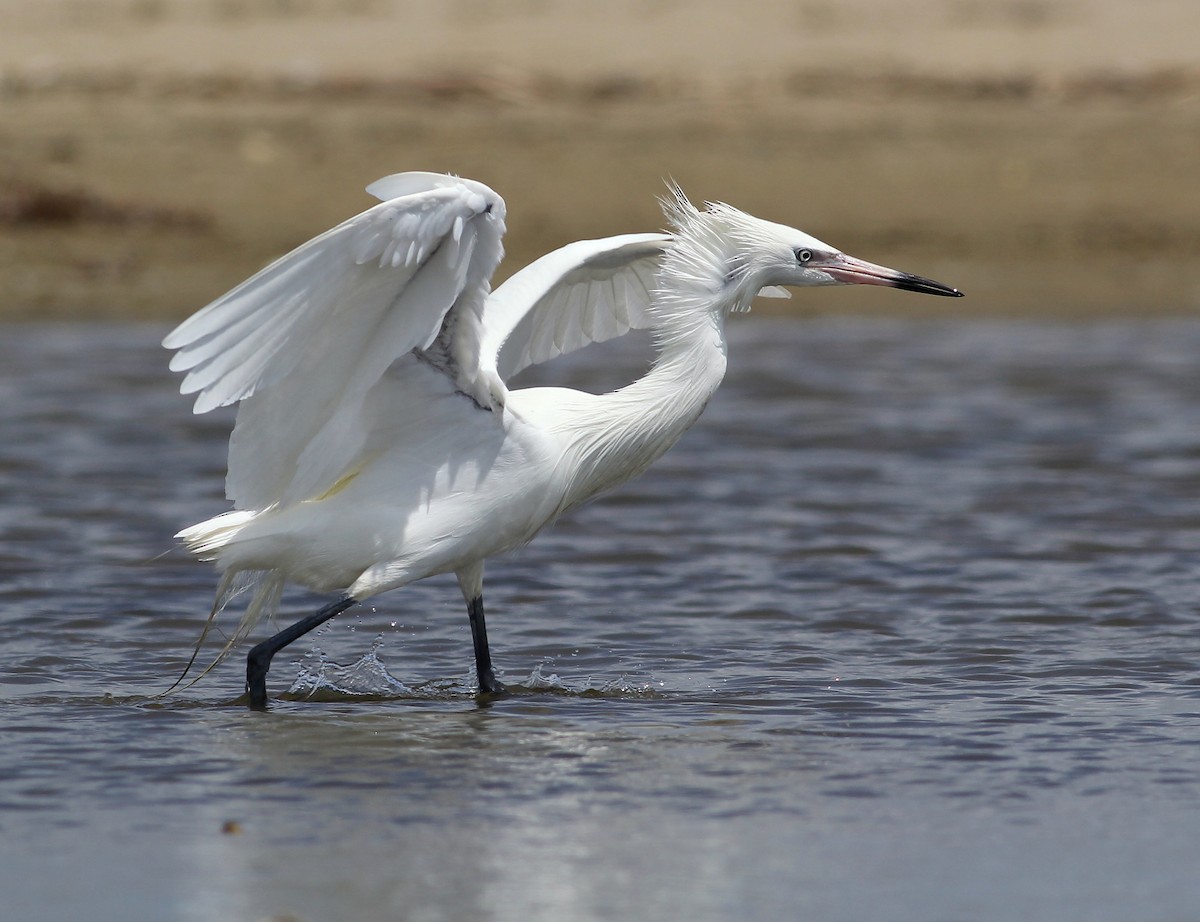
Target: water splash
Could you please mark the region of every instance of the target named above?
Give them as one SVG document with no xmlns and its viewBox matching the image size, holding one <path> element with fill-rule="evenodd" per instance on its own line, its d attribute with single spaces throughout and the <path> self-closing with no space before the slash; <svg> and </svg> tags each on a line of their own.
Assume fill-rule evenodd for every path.
<svg viewBox="0 0 1200 922">
<path fill-rule="evenodd" d="M 545 668 L 552 668 L 551 664 L 543 662 L 536 665 L 532 671 L 529 678 L 525 684 L 528 689 L 538 691 L 568 691 L 567 687 L 555 671 L 545 675 Z"/>
<path fill-rule="evenodd" d="M 522 687 L 526 690 L 537 692 L 549 692 L 584 697 L 643 698 L 656 698 L 664 696 L 651 682 L 636 682 L 627 675 L 622 675 L 615 679 L 597 683 L 592 676 L 579 685 L 568 685 L 553 669 L 553 663 L 548 661 L 537 664 Z"/>
<path fill-rule="evenodd" d="M 353 696 L 386 697 L 410 696 L 413 692 L 408 686 L 391 675 L 377 654 L 383 644 L 383 634 L 375 638 L 369 651 L 356 661 L 346 666 L 332 661 L 324 652 L 315 649 L 301 664 L 299 673 L 288 691 L 288 695 L 305 698 Z M 315 656 L 315 663 L 310 666 L 309 661 Z"/>
</svg>

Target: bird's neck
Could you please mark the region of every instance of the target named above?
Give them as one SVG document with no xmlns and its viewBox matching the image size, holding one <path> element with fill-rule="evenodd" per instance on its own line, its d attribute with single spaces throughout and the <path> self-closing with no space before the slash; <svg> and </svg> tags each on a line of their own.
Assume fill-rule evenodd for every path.
<svg viewBox="0 0 1200 922">
<path fill-rule="evenodd" d="M 572 439 L 577 456 L 577 477 L 569 492 L 568 506 L 637 475 L 669 449 L 697 419 L 722 380 L 726 369 L 726 345 L 722 311 L 694 310 L 690 311 L 661 311 L 655 332 L 660 352 L 648 373 L 637 381 L 614 392 L 593 398 Z"/>
</svg>

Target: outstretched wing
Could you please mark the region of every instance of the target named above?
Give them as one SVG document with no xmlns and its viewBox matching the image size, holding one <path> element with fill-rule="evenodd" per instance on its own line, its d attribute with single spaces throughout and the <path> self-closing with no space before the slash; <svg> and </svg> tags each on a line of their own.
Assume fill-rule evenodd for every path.
<svg viewBox="0 0 1200 922">
<path fill-rule="evenodd" d="M 487 406 L 493 398 L 491 377 L 480 370 L 478 359 L 488 281 L 501 257 L 505 209 L 503 199 L 482 183 L 437 174 L 409 173 L 386 177 L 367 189 L 384 201 L 299 247 L 186 320 L 164 340 L 164 346 L 177 351 L 170 368 L 187 372 L 180 391 L 196 394 L 195 413 L 240 401 L 236 428 L 231 439 L 227 493 L 239 509 L 318 496 L 338 481 L 363 445 L 367 434 L 360 410 L 363 397 L 397 357 L 430 346 L 448 331 L 447 369 L 459 387 Z"/>
<path fill-rule="evenodd" d="M 506 380 L 524 368 L 596 342 L 601 342 L 650 325 L 649 307 L 659 261 L 671 239 L 666 233 L 625 235 L 573 243 L 547 254 L 513 275 L 491 294 L 484 308 L 484 333 L 481 345 L 481 365 L 493 360 L 499 377 Z"/>
</svg>

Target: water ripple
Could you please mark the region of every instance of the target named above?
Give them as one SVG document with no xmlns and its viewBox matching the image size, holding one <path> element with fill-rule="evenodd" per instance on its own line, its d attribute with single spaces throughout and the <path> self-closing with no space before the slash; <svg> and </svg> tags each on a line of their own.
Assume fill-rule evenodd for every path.
<svg viewBox="0 0 1200 922">
<path fill-rule="evenodd" d="M 165 699 L 154 698 L 177 677 L 212 598 L 214 575 L 170 549 L 177 528 L 218 511 L 229 414 L 191 418 L 155 344 L 161 330 L 123 327 L 16 327 L 0 343 L 0 491 L 0 611 L 7 636 L 0 660 L 7 743 L 0 808 L 68 822 L 83 797 L 92 807 L 196 803 L 218 796 L 235 811 L 272 797 L 291 803 L 319 783 L 358 789 L 403 777 L 412 816 L 455 810 L 442 792 L 479 786 L 499 792 L 482 808 L 504 816 L 543 797 L 572 810 L 655 801 L 716 816 L 818 811 L 823 800 L 884 801 L 918 790 L 995 806 L 1054 790 L 1200 796 L 1200 605 L 1195 596 L 1200 500 L 1200 323 L 1182 320 L 1081 325 L 824 320 L 790 323 L 757 320 L 733 327 L 730 378 L 697 427 L 645 477 L 560 522 L 525 550 L 489 565 L 489 618 L 501 677 L 519 693 L 483 708 L 473 698 L 469 633 L 453 579 L 438 579 L 388 595 L 343 616 L 271 673 L 277 687 L 292 683 L 270 722 L 256 721 L 240 706 L 241 665 L 234 656 L 201 683 Z M 550 371 L 553 379 L 590 385 L 641 358 L 616 350 Z M 285 610 L 304 613 L 324 601 L 295 591 Z"/>
</svg>

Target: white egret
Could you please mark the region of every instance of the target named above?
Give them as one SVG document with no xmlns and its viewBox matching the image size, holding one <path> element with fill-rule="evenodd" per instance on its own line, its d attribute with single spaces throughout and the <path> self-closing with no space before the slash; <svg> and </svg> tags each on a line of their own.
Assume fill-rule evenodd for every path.
<svg viewBox="0 0 1200 922">
<path fill-rule="evenodd" d="M 491 292 L 489 281 L 501 258 L 506 204 L 491 188 L 471 180 L 426 172 L 387 176 L 367 188 L 382 202 L 299 247 L 193 315 L 165 338 L 173 370 L 187 371 L 180 392 L 196 394 L 194 412 L 240 403 L 230 443 L 226 488 L 235 509 L 183 530 L 178 536 L 194 555 L 214 562 L 224 575 L 205 632 L 231 596 L 247 587 L 255 590 L 230 644 L 247 636 L 261 616 L 275 611 L 285 580 L 344 597 L 255 646 L 248 655 L 246 686 L 251 708 L 266 707 L 266 673 L 277 651 L 357 602 L 434 574 L 454 572 L 466 601 L 481 693 L 502 694 L 490 660 L 482 597 L 484 560 L 527 542 L 554 518 L 638 474 L 670 448 L 696 420 L 726 373 L 725 317 L 749 309 L 755 295 L 789 296 L 781 286 L 880 285 L 937 295 L 961 296 L 943 284 L 855 259 L 796 229 L 755 218 L 720 202 L 698 210 L 675 185 L 662 204 L 671 230 L 575 242 L 538 259 Z M 636 328 L 651 329 L 658 356 L 643 378 L 606 395 L 555 387 L 508 388 L 506 382 L 521 369 Z"/>
</svg>

